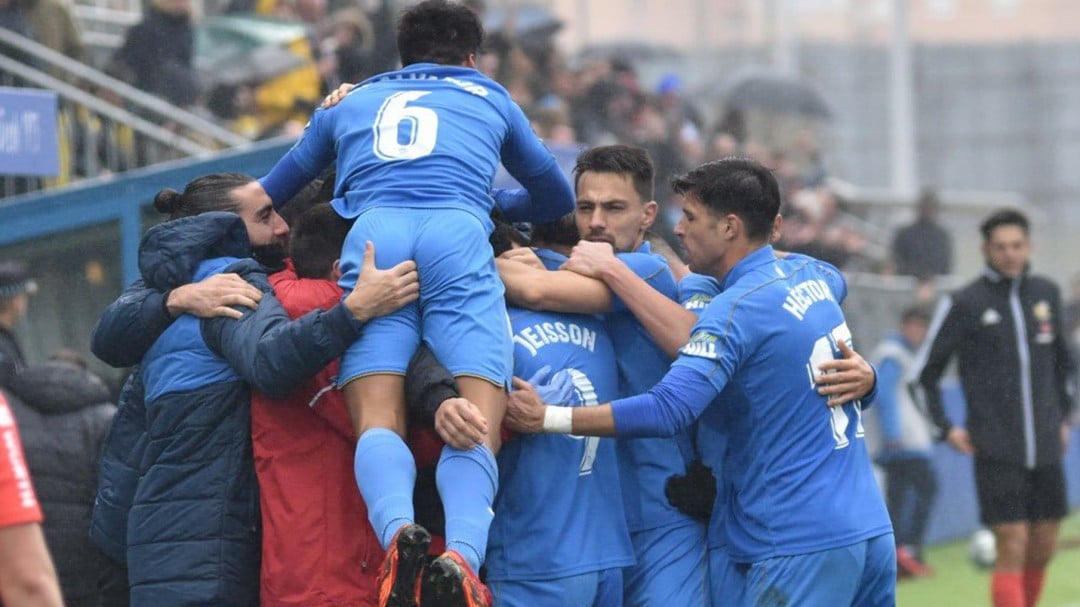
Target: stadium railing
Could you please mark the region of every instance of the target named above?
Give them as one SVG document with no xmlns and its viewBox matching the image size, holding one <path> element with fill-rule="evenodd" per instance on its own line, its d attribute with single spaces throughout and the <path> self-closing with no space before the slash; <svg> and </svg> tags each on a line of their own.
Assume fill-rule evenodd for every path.
<svg viewBox="0 0 1080 607">
<path fill-rule="evenodd" d="M 55 178 L 0 177 L 0 197 L 8 196 L 71 183 L 77 180 L 181 158 L 204 156 L 218 150 L 249 145 L 250 140 L 198 115 L 153 96 L 9 30 L 0 28 L 0 85 L 49 89 L 59 96 L 58 127 L 60 134 L 61 173 Z"/>
</svg>

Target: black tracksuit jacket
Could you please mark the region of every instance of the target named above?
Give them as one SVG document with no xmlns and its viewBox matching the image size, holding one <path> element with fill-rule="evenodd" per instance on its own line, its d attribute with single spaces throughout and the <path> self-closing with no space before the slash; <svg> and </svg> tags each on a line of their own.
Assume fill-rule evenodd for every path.
<svg viewBox="0 0 1080 607">
<path fill-rule="evenodd" d="M 978 458 L 1022 465 L 1029 469 L 1062 462 L 1060 429 L 1072 406 L 1073 365 L 1062 318 L 1059 288 L 1048 279 L 1026 273 L 1015 279 L 1008 279 L 988 268 L 983 275 L 962 289 L 942 300 L 931 322 L 929 333 L 912 370 L 913 392 L 945 436 L 952 424 L 945 415 L 938 383 L 954 353 L 967 406 L 967 426 Z"/>
</svg>

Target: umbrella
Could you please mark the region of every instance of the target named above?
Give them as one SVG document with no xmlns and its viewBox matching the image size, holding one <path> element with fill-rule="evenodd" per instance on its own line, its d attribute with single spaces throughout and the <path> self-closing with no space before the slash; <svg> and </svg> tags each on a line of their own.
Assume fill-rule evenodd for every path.
<svg viewBox="0 0 1080 607">
<path fill-rule="evenodd" d="M 305 65 L 305 59 L 290 50 L 287 45 L 299 39 L 306 39 L 306 31 L 302 25 L 257 17 L 219 16 L 206 19 L 197 30 L 194 64 L 200 82 L 206 91 L 218 86 L 230 86 L 261 83 Z"/>
<path fill-rule="evenodd" d="M 563 24 L 550 10 L 536 7 L 518 7 L 514 8 L 494 8 L 487 11 L 483 20 L 484 30 L 490 33 L 501 32 L 508 20 L 512 20 L 512 28 L 509 33 L 517 43 L 527 48 L 534 48 L 543 46 L 562 28 Z"/>
<path fill-rule="evenodd" d="M 827 120 L 831 118 L 832 113 L 827 103 L 818 91 L 810 84 L 802 80 L 773 73 L 762 72 L 746 74 L 734 78 L 721 96 L 725 106 L 730 110 L 759 110 L 819 118 Z"/>
</svg>

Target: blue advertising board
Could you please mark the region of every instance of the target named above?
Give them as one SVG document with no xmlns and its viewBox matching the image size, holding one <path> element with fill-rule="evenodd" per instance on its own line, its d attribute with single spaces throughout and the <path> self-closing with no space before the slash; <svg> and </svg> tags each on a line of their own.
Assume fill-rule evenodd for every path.
<svg viewBox="0 0 1080 607">
<path fill-rule="evenodd" d="M 59 143 L 57 133 L 57 97 L 54 92 L 32 89 L 0 87 L 0 174 L 20 176 L 56 176 L 59 172 Z"/>
</svg>

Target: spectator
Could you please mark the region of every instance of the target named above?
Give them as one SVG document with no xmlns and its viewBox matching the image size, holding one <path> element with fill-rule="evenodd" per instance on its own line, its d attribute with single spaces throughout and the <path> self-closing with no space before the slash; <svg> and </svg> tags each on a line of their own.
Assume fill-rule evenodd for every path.
<svg viewBox="0 0 1080 607">
<path fill-rule="evenodd" d="M 68 0 L 26 0 L 25 15 L 35 41 L 76 61 L 82 61 L 84 57 L 84 49 L 81 32 Z"/>
<path fill-rule="evenodd" d="M 932 434 L 930 424 L 911 398 L 904 381 L 912 366 L 916 352 L 925 339 L 930 315 L 920 307 L 910 307 L 902 313 L 899 333 L 887 336 L 879 345 L 872 356 L 878 370 L 878 397 L 874 407 L 870 410 L 868 422 L 876 421 L 881 434 L 872 446 L 872 456 L 886 471 L 886 503 L 892 520 L 897 546 L 897 566 L 900 577 L 932 575 L 932 570 L 923 563 L 923 543 L 928 519 L 937 491 L 935 474 L 931 464 Z"/>
<path fill-rule="evenodd" d="M 0 603 L 15 607 L 31 606 L 40 607 L 62 607 L 63 603 L 54 568 L 41 529 L 42 514 L 27 470 L 18 432 L 4 392 L 0 390 L 0 455 Z"/>
<path fill-rule="evenodd" d="M 27 462 L 45 515 L 44 532 L 50 551 L 54 556 L 64 598 L 68 607 L 97 607 L 105 605 L 101 589 L 125 585 L 121 570 L 92 544 L 87 533 L 98 482 L 98 464 L 102 443 L 116 409 L 109 401 L 109 390 L 101 379 L 86 371 L 84 359 L 81 368 L 70 362 L 53 362 L 27 367 L 11 386 L 10 406 L 23 433 Z"/>
<path fill-rule="evenodd" d="M 364 12 L 354 6 L 336 11 L 331 18 L 332 35 L 323 41 L 322 56 L 320 62 L 320 72 L 328 89 L 333 89 L 343 83 L 358 83 L 375 74 L 372 53 L 374 45 L 374 32 L 370 21 Z"/>
<path fill-rule="evenodd" d="M 892 256 L 897 274 L 914 276 L 922 281 L 941 275 L 949 274 L 952 269 L 952 247 L 950 234 L 936 222 L 940 204 L 937 194 L 932 190 L 928 189 L 923 191 L 917 203 L 918 216 L 915 222 L 898 230 L 892 245 Z"/>
<path fill-rule="evenodd" d="M 24 37 L 32 38 L 32 31 L 29 23 L 27 19 L 25 10 L 22 4 L 22 0 L 0 0 L 0 26 Z"/>
<path fill-rule="evenodd" d="M 1063 323 L 1059 289 L 1051 280 L 1027 273 L 1031 247 L 1028 219 L 1018 211 L 1004 210 L 994 213 L 982 223 L 983 251 L 987 265 L 983 275 L 941 303 L 930 326 L 936 329 L 924 346 L 911 376 L 917 381 L 916 390 L 948 443 L 962 453 L 974 456 L 975 480 L 982 522 L 996 534 L 997 560 L 990 587 L 994 607 L 1031 607 L 1036 605 L 1044 584 L 1046 568 L 1052 558 L 1060 522 L 1067 512 L 1062 460 L 1068 437 L 1073 367 Z M 967 406 L 966 429 L 954 425 L 945 414 L 939 389 L 940 379 L 954 353 L 958 359 L 960 377 Z"/>
<path fill-rule="evenodd" d="M 5 385 L 12 375 L 16 374 L 26 365 L 24 356 L 14 330 L 27 311 L 29 298 L 37 289 L 36 283 L 30 279 L 24 262 L 0 262 L 0 385 Z"/>
<path fill-rule="evenodd" d="M 133 85 L 144 91 L 163 97 L 175 105 L 186 106 L 195 102 L 199 93 L 193 67 L 194 37 L 191 0 L 154 0 L 147 9 L 141 22 L 129 29 L 123 45 L 113 58 L 130 71 Z"/>
</svg>

